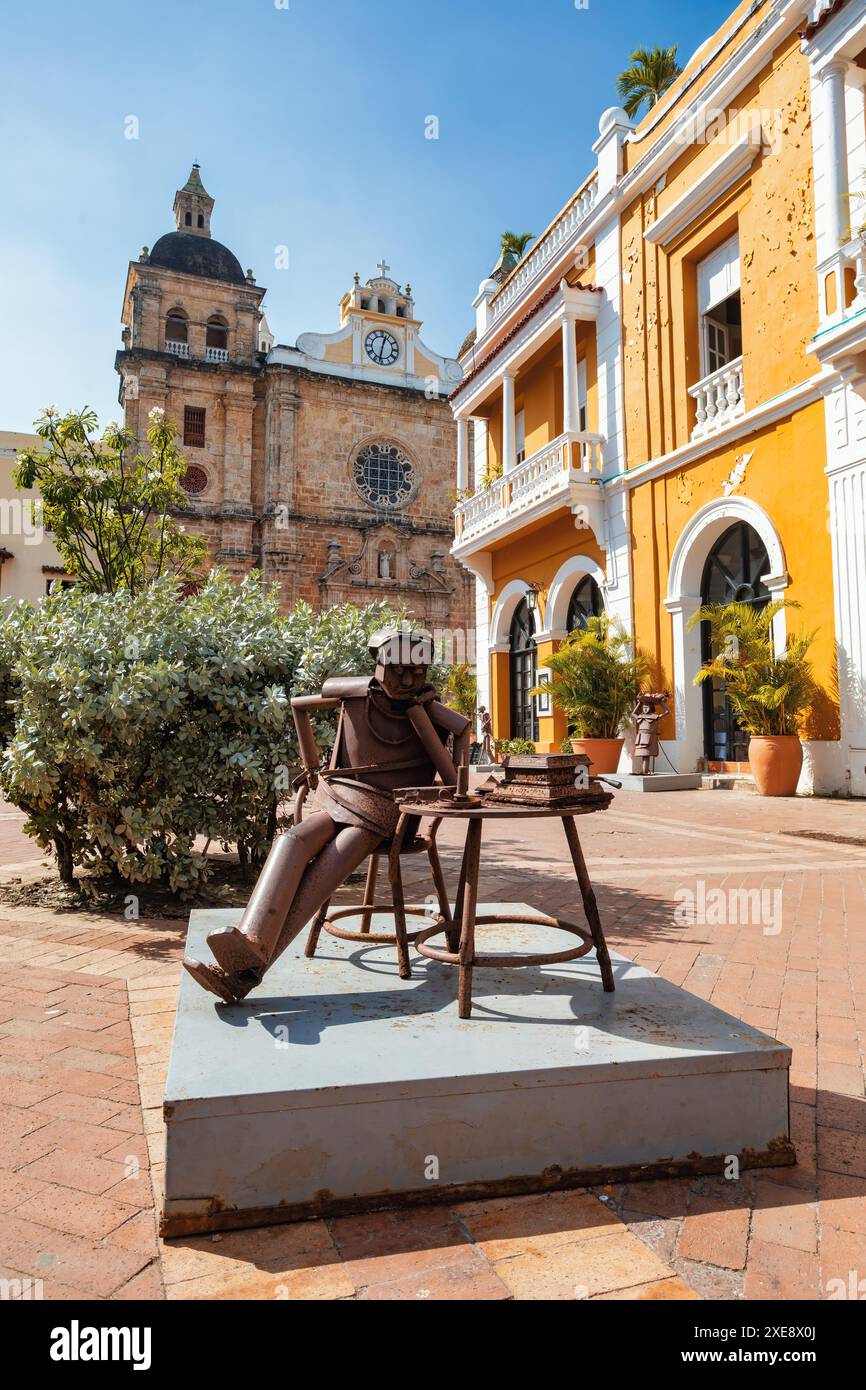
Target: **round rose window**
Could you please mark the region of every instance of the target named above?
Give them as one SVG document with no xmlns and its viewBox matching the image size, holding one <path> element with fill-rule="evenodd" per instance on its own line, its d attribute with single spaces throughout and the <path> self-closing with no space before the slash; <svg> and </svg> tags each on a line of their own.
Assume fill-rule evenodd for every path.
<svg viewBox="0 0 866 1390">
<path fill-rule="evenodd" d="M 365 446 L 356 457 L 353 471 L 354 483 L 361 496 L 373 506 L 394 508 L 404 505 L 410 498 L 414 485 L 414 472 L 411 462 L 396 444 L 377 442 Z"/>
<path fill-rule="evenodd" d="M 187 471 L 181 480 L 181 485 L 188 494 L 199 494 L 206 489 L 208 481 L 207 473 L 199 465 L 188 465 Z"/>
</svg>

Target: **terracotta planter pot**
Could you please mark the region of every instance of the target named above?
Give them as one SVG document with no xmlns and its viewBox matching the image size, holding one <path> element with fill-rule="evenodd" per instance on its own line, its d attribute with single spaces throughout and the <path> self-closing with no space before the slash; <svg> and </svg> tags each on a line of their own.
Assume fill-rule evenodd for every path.
<svg viewBox="0 0 866 1390">
<path fill-rule="evenodd" d="M 749 762 L 759 794 L 766 796 L 793 796 L 796 791 L 803 760 L 802 744 L 796 735 L 780 736 L 752 736 L 749 746 Z"/>
<path fill-rule="evenodd" d="M 571 738 L 571 744 L 573 753 L 585 754 L 591 761 L 591 774 L 616 773 L 624 742 L 622 738 L 609 739 L 595 738 Z"/>
</svg>

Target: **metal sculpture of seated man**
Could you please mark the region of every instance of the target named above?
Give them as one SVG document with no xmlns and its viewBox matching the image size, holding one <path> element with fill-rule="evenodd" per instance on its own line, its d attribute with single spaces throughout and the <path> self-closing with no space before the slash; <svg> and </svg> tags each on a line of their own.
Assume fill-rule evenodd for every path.
<svg viewBox="0 0 866 1390">
<path fill-rule="evenodd" d="M 469 721 L 440 702 L 427 677 L 432 658 L 432 638 L 424 631 L 390 627 L 373 634 L 369 647 L 376 664 L 374 677 L 337 677 L 326 680 L 320 696 L 297 697 L 291 701 L 304 772 L 299 783 L 294 826 L 276 838 L 238 927 L 214 931 L 207 937 L 214 963 L 185 958 L 182 965 L 198 983 L 227 1003 L 239 1003 L 263 978 L 267 970 L 347 877 L 394 832 L 399 818 L 393 792 L 398 787 L 433 785 L 437 772 L 447 786 L 458 782 L 456 765 L 467 762 L 471 732 Z M 322 769 L 310 714 L 339 710 L 338 730 L 329 767 Z M 307 791 L 312 791 L 310 814 L 299 817 Z M 445 746 L 453 735 L 454 759 Z"/>
</svg>

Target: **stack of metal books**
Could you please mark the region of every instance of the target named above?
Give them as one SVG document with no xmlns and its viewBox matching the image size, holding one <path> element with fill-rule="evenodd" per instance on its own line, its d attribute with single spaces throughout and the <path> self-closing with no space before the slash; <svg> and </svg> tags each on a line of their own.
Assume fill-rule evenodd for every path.
<svg viewBox="0 0 866 1390">
<path fill-rule="evenodd" d="M 507 755 L 502 764 L 503 780 L 493 789 L 489 784 L 483 789 L 486 801 L 496 803 L 512 803 L 554 808 L 580 801 L 604 798 L 608 795 L 602 786 L 590 778 L 590 759 L 584 754 L 560 753 L 556 754 L 527 754 Z"/>
</svg>

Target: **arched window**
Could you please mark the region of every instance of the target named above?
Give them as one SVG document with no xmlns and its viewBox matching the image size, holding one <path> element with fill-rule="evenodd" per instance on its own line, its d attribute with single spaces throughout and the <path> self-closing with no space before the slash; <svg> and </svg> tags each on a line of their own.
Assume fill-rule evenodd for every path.
<svg viewBox="0 0 866 1390">
<path fill-rule="evenodd" d="M 185 214 L 184 222 L 186 226 L 192 226 L 192 216 L 190 211 L 187 211 Z"/>
<path fill-rule="evenodd" d="M 226 322 L 221 316 L 215 315 L 210 317 L 206 326 L 206 351 L 205 355 L 208 362 L 228 362 L 228 330 Z"/>
<path fill-rule="evenodd" d="M 383 313 L 387 313 L 387 303 L 384 299 L 380 298 L 378 300 L 378 312 Z"/>
<path fill-rule="evenodd" d="M 580 581 L 573 592 L 569 605 L 567 620 L 567 628 L 569 632 L 586 628 L 588 618 L 592 616 L 600 616 L 604 610 L 603 600 L 600 588 L 592 576 L 586 575 Z"/>
<path fill-rule="evenodd" d="M 204 228 L 204 218 L 203 214 L 199 213 L 197 217 L 197 227 L 201 229 Z"/>
<path fill-rule="evenodd" d="M 701 594 L 703 604 L 740 602 L 762 608 L 770 601 L 770 594 L 761 578 L 771 570 L 766 548 L 758 533 L 746 522 L 738 522 L 725 532 L 710 552 L 704 567 Z M 749 737 L 738 725 L 727 698 L 723 681 L 704 681 L 703 686 L 705 746 L 705 755 L 712 761 L 747 762 Z M 702 657 L 705 662 L 713 656 L 708 624 L 702 624 Z"/>
<path fill-rule="evenodd" d="M 535 742 L 539 736 L 538 720 L 535 701 L 529 692 L 537 683 L 537 653 L 533 618 L 525 599 L 518 604 L 511 624 L 509 664 L 510 668 L 510 736 Z"/>
<path fill-rule="evenodd" d="M 206 331 L 206 346 L 210 348 L 226 349 L 228 341 L 228 327 L 226 321 L 219 315 L 213 315 L 208 319 Z"/>
<path fill-rule="evenodd" d="M 165 324 L 165 350 L 180 356 L 188 356 L 188 317 L 182 309 L 173 309 L 167 314 Z"/>
</svg>

